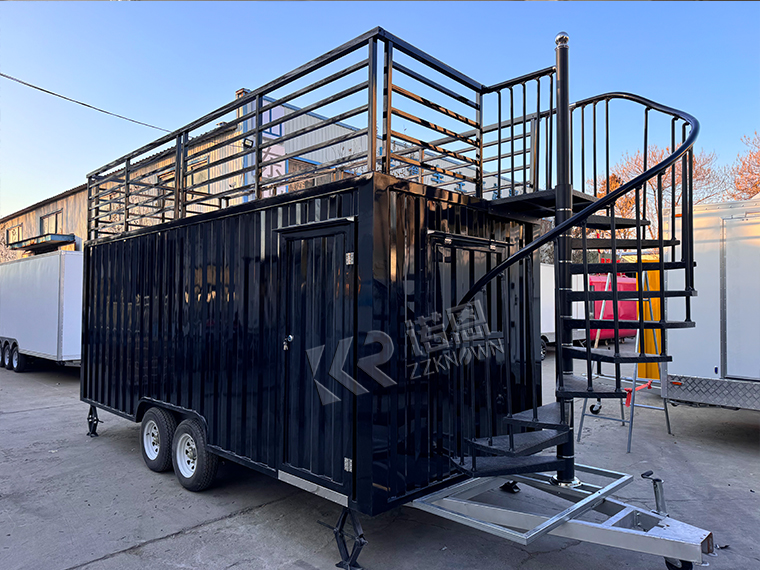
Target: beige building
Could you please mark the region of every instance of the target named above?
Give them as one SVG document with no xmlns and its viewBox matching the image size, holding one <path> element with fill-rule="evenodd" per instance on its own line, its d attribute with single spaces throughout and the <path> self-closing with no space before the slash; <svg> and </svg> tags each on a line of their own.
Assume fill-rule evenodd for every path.
<svg viewBox="0 0 760 570">
<path fill-rule="evenodd" d="M 86 237 L 87 186 L 83 184 L 20 210 L 0 219 L 0 241 L 4 242 L 7 256 L 11 258 L 49 252 L 59 249 L 81 251 L 83 241 Z M 0 257 L 4 253 L 0 251 Z"/>
</svg>

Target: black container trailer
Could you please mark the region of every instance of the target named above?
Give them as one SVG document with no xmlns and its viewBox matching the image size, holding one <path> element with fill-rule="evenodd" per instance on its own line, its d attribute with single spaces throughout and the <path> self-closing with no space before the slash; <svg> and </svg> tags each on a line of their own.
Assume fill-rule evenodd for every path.
<svg viewBox="0 0 760 570">
<path fill-rule="evenodd" d="M 686 290 L 655 293 L 687 304 L 685 323 L 605 321 L 605 329 L 692 327 L 688 309 L 693 290 L 689 163 L 699 124 L 687 114 L 630 94 L 613 93 L 569 104 L 566 35 L 557 36 L 557 65 L 492 86 L 485 86 L 378 28 L 254 91 L 241 90 L 234 102 L 88 175 L 88 238 L 85 262 L 81 398 L 90 405 L 90 435 L 96 435 L 98 408 L 141 423 L 141 449 L 147 465 L 156 472 L 173 468 L 183 486 L 198 492 L 212 483 L 218 457 L 234 461 L 327 498 L 345 507 L 335 532 L 344 568 L 355 568 L 364 540 L 354 511 L 372 516 L 405 503 L 526 545 L 547 532 L 657 554 L 688 565 L 713 548 L 711 534 L 668 518 L 657 482 L 658 512 L 641 511 L 610 498 L 631 476 L 576 464 L 573 456 L 573 397 L 624 398 L 621 364 L 668 360 L 667 354 L 640 354 L 601 353 L 572 346 L 572 329 L 602 327 L 586 309 L 584 319 L 573 319 L 572 302 L 589 307 L 606 293 L 570 290 L 571 274 L 606 273 L 683 270 Z M 656 116 L 666 119 L 674 153 L 609 194 L 598 189 L 597 146 L 609 146 L 609 101 L 642 110 L 645 147 Z M 541 402 L 539 252 L 554 244 L 557 328 L 556 402 Z M 484 506 L 472 499 L 488 488 L 518 481 L 566 499 L 571 505 L 551 518 Z M 679 236 L 650 229 L 652 205 L 677 192 L 683 204 Z M 617 250 L 665 249 L 680 243 L 680 261 L 618 263 Z M 601 385 L 591 369 L 604 360 L 615 365 L 614 385 Z M 598 525 L 573 520 L 591 508 L 616 520 Z M 588 249 L 611 249 L 611 264 L 589 264 Z M 578 481 L 577 471 L 613 479 L 604 487 Z M 354 523 L 355 549 L 349 554 L 342 530 L 347 521 Z M 606 116 L 604 136 L 597 134 L 597 110 Z M 552 216 L 556 227 L 541 235 L 542 219 Z M 617 307 L 620 293 L 614 283 L 608 295 Z M 585 377 L 573 369 L 573 360 L 585 362 Z"/>
<path fill-rule="evenodd" d="M 460 425 L 459 417 L 469 415 L 473 381 L 476 397 L 485 398 L 484 379 L 493 378 L 493 399 L 505 399 L 505 389 L 498 383 L 513 367 L 513 412 L 530 408 L 535 397 L 523 379 L 539 371 L 532 337 L 517 337 L 508 356 L 504 344 L 505 299 L 511 298 L 515 322 L 535 319 L 526 312 L 524 275 L 515 271 L 509 287 L 499 279 L 472 306 L 476 312 L 456 342 L 445 348 L 435 332 L 445 314 L 476 280 L 531 238 L 533 227 L 489 213 L 485 200 L 375 173 L 257 201 L 88 244 L 85 295 L 89 299 L 82 388 L 82 399 L 136 421 L 157 404 L 198 419 L 205 426 L 207 446 L 214 453 L 298 485 L 304 485 L 365 514 L 378 514 L 456 476 L 447 455 L 458 453 L 471 422 Z M 485 414 L 485 402 L 476 403 L 476 412 Z"/>
</svg>

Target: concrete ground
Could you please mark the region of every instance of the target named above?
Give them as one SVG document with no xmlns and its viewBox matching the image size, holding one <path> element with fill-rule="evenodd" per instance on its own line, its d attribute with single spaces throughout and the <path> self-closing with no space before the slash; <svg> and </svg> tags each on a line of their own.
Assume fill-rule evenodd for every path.
<svg viewBox="0 0 760 570">
<path fill-rule="evenodd" d="M 79 401 L 78 369 L 50 369 L 18 374 L 0 369 L 0 569 L 123 569 L 218 568 L 306 570 L 334 568 L 337 556 L 332 533 L 316 521 L 335 522 L 340 510 L 337 505 L 231 463 L 222 465 L 215 487 L 199 495 L 183 490 L 172 473 L 156 474 L 145 468 L 138 444 L 138 425 L 101 412 L 100 438 L 85 437 L 87 406 Z M 665 480 L 669 509 L 673 518 L 713 531 L 716 544 L 727 547 L 705 560 L 715 569 L 760 569 L 760 412 L 680 407 L 670 408 L 674 435 L 667 435 L 663 412 L 637 408 L 632 454 L 625 454 L 626 429 L 615 423 L 594 418 L 587 419 L 577 451 L 578 462 L 638 475 L 650 469 Z M 373 519 L 362 518 L 369 544 L 360 560 L 367 569 L 561 569 L 566 570 L 665 569 L 662 558 L 547 536 L 526 548 L 405 506 Z M 638 478 L 617 496 L 637 506 L 654 508 L 651 483 Z M 513 496 L 494 490 L 494 502 L 528 496 L 526 492 Z M 553 378 L 553 354 L 544 363 L 545 378 Z M 639 402 L 658 403 L 656 395 L 639 393 Z M 618 408 L 606 403 L 604 413 L 612 413 Z"/>
</svg>

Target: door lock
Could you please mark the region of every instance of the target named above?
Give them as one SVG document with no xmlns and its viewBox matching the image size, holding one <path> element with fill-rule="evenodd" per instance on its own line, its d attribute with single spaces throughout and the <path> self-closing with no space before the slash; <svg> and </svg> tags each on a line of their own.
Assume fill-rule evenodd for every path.
<svg viewBox="0 0 760 570">
<path fill-rule="evenodd" d="M 289 350 L 289 346 L 291 342 L 292 342 L 294 338 L 293 335 L 289 335 L 284 339 L 283 344 L 283 350 L 285 351 Z"/>
</svg>

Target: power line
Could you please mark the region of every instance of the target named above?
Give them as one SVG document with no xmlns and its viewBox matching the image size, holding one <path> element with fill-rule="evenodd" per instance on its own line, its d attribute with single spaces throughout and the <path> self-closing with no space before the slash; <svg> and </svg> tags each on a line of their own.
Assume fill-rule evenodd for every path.
<svg viewBox="0 0 760 570">
<path fill-rule="evenodd" d="M 161 131 L 169 133 L 171 131 L 146 123 L 129 118 L 94 106 L 59 94 L 32 84 L 26 82 L 19 79 L 0 72 L 0 76 L 26 86 L 40 91 L 89 108 L 106 114 Z"/>
</svg>

